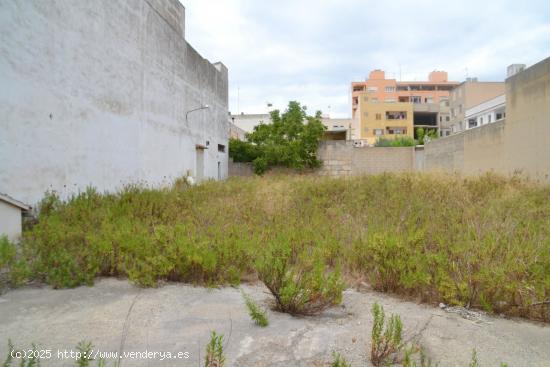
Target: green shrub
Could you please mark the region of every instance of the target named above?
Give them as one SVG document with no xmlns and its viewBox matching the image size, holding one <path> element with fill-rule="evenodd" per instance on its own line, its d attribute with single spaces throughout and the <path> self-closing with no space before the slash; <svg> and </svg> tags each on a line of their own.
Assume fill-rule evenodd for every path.
<svg viewBox="0 0 550 367">
<path fill-rule="evenodd" d="M 412 346 L 408 347 L 410 348 L 406 348 L 403 363 L 402 362 L 403 367 L 438 367 L 440 363 L 433 363 L 429 357 L 425 353 L 424 349 Z M 419 348 L 419 356 L 418 361 L 412 359 L 412 355 L 418 352 Z"/>
<path fill-rule="evenodd" d="M 406 136 L 404 137 L 397 137 L 393 139 L 391 139 L 379 138 L 375 144 L 375 147 L 406 147 L 413 146 L 417 145 L 417 141 L 410 137 Z"/>
<path fill-rule="evenodd" d="M 217 335 L 215 331 L 212 331 L 210 341 L 207 346 L 206 351 L 205 363 L 205 367 L 223 367 L 225 364 L 225 357 L 223 351 L 223 335 Z"/>
<path fill-rule="evenodd" d="M 371 334 L 371 346 L 370 359 L 374 366 L 380 366 L 396 362 L 398 357 L 398 353 L 403 349 L 403 339 L 402 335 L 403 327 L 402 322 L 399 315 L 393 313 L 387 321 L 384 310 L 382 306 L 375 302 L 372 307 L 373 323 Z"/>
<path fill-rule="evenodd" d="M 18 286 L 25 282 L 26 279 L 31 276 L 28 264 L 18 253 L 17 245 L 10 242 L 6 236 L 0 236 L 0 289 L 3 285 Z"/>
<path fill-rule="evenodd" d="M 267 316 L 266 311 L 261 309 L 249 296 L 242 292 L 243 297 L 250 316 L 253 321 L 260 327 L 264 327 L 268 326 L 269 322 Z"/>
<path fill-rule="evenodd" d="M 335 352 L 333 352 L 333 360 L 330 365 L 330 367 L 351 367 L 351 365 L 347 362 L 345 358 L 340 355 L 342 354 Z"/>
<path fill-rule="evenodd" d="M 341 280 L 339 271 L 330 271 L 321 259 L 311 255 L 306 251 L 302 252 L 299 256 L 293 255 L 291 247 L 283 243 L 283 245 L 275 246 L 257 261 L 257 269 L 259 278 L 271 292 L 275 299 L 277 309 L 283 312 L 294 314 L 312 315 L 320 312 L 327 308 L 341 303 L 344 286 Z"/>
<path fill-rule="evenodd" d="M 156 286 L 160 279 L 210 285 L 238 284 L 243 276 L 250 277 L 265 257 L 274 257 L 274 247 L 285 248 L 284 272 L 276 279 L 288 302 L 302 302 L 306 294 L 297 289 L 323 288 L 314 285 L 327 279 L 339 268 L 347 280 L 366 279 L 375 289 L 418 297 L 425 301 L 482 308 L 492 312 L 550 321 L 550 309 L 542 302 L 550 298 L 550 200 L 550 187 L 493 175 L 466 178 L 450 175 L 406 174 L 383 174 L 345 179 L 284 175 L 203 183 L 192 187 L 182 185 L 156 190 L 131 185 L 116 193 L 102 194 L 90 189 L 63 202 L 51 194 L 43 200 L 37 224 L 24 231 L 23 242 L 17 248 L 1 241 L 0 256 L 5 276 L 14 285 L 30 278 L 44 281 L 57 288 L 91 284 L 97 276 L 123 276 L 142 286 Z M 265 267 L 264 278 L 275 272 L 275 263 Z"/>
<path fill-rule="evenodd" d="M 8 340 L 8 351 L 7 356 L 2 365 L 4 367 L 11 367 L 15 359 L 17 360 L 17 365 L 20 367 L 40 367 L 39 351 L 33 343 L 29 354 L 29 349 L 25 349 L 25 352 L 22 351 L 15 348 L 11 341 L 12 340 Z M 19 358 L 14 358 L 14 355 L 12 355 L 12 352 L 21 352 L 21 357 Z"/>
</svg>

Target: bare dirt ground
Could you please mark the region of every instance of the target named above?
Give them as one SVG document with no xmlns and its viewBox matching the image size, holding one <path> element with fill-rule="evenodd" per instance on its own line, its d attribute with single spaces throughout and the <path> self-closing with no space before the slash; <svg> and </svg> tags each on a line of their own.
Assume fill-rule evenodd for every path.
<svg viewBox="0 0 550 367">
<path fill-rule="evenodd" d="M 74 361 L 69 358 L 61 359 L 64 352 L 76 351 L 75 346 L 79 341 L 88 340 L 94 344 L 94 353 L 123 352 L 128 354 L 121 359 L 121 366 L 199 366 L 203 364 L 205 346 L 212 330 L 223 333 L 228 366 L 321 366 L 330 361 L 332 351 L 341 352 L 353 366 L 369 366 L 368 354 L 372 320 L 370 309 L 374 301 L 383 305 L 386 311 L 400 314 L 405 324 L 405 337 L 416 336 L 434 361 L 439 361 L 441 366 L 468 366 L 473 348 L 476 348 L 481 366 L 499 366 L 501 361 L 511 366 L 550 367 L 550 326 L 521 320 L 512 320 L 480 314 L 467 315 L 406 301 L 376 292 L 347 290 L 342 305 L 314 317 L 297 317 L 269 311 L 270 324 L 266 329 L 255 326 L 250 320 L 239 289 L 234 288 L 210 289 L 180 284 L 168 284 L 158 288 L 141 289 L 125 281 L 110 278 L 98 280 L 95 286 L 61 290 L 53 290 L 47 287 L 34 288 L 28 287 L 10 291 L 0 296 L 0 355 L 5 359 L 9 337 L 18 348 L 26 348 L 35 342 L 38 350 L 51 349 L 52 357 L 41 361 L 43 366 L 73 365 Z M 240 288 L 264 305 L 270 302 L 271 296 L 262 285 L 244 285 Z M 108 366 L 113 364 L 116 358 L 107 358 Z"/>
</svg>

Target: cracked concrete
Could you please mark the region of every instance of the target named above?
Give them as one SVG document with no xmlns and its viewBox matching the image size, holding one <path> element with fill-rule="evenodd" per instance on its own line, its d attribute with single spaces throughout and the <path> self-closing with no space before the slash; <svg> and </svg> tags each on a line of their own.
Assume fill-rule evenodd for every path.
<svg viewBox="0 0 550 367">
<path fill-rule="evenodd" d="M 368 366 L 369 335 L 372 321 L 370 311 L 373 302 L 378 301 L 389 312 L 399 313 L 404 321 L 406 338 L 417 335 L 432 359 L 440 362 L 440 366 L 468 366 L 473 347 L 477 349 L 482 366 L 498 366 L 501 361 L 511 366 L 550 367 L 550 326 L 521 320 L 511 320 L 487 316 L 476 322 L 431 306 L 405 301 L 381 293 L 350 290 L 345 291 L 343 304 L 314 317 L 297 317 L 269 311 L 270 325 L 266 328 L 257 327 L 250 321 L 239 290 L 234 288 L 210 289 L 180 284 L 168 284 L 159 288 L 140 289 L 123 280 L 110 278 L 98 280 L 95 286 L 61 290 L 28 287 L 10 291 L 0 297 L 0 356 L 6 356 L 8 337 L 20 348 L 29 347 L 34 341 L 40 349 L 51 349 L 54 355 L 48 360 L 41 360 L 44 366 L 72 365 L 72 361 L 57 359 L 57 350 L 73 349 L 80 340 L 91 340 L 98 351 L 151 352 L 189 352 L 189 358 L 160 360 L 159 354 L 154 358 L 122 358 L 122 366 L 198 366 L 202 364 L 205 348 L 211 329 L 226 335 L 224 344 L 229 366 L 320 366 L 329 361 L 333 350 L 341 353 L 355 366 Z M 272 298 L 262 285 L 242 285 L 243 290 L 265 306 Z"/>
</svg>

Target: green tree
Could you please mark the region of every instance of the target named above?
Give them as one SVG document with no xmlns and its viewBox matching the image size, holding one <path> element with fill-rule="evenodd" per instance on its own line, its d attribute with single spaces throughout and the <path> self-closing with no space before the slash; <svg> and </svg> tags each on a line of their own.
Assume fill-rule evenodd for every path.
<svg viewBox="0 0 550 367">
<path fill-rule="evenodd" d="M 291 101 L 282 115 L 278 109 L 270 112 L 272 124 L 261 124 L 255 127 L 253 132 L 247 135 L 247 142 L 231 140 L 229 147 L 229 154 L 236 162 L 253 162 L 255 172 L 260 175 L 273 166 L 283 166 L 298 169 L 318 167 L 321 163 L 317 158 L 317 147 L 325 129 L 321 121 L 321 112 L 319 111 L 313 116 L 307 116 L 306 107 L 295 101 Z"/>
<path fill-rule="evenodd" d="M 416 134 L 416 139 L 418 140 L 418 144 L 420 145 L 424 145 L 424 143 L 430 140 L 436 139 L 438 137 L 437 135 L 437 131 L 432 129 L 425 130 L 424 128 L 418 128 L 415 130 Z"/>
</svg>

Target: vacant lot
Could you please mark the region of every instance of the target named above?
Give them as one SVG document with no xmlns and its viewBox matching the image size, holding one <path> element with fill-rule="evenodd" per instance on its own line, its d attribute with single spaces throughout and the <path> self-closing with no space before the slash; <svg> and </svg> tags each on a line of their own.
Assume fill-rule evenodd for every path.
<svg viewBox="0 0 550 367">
<path fill-rule="evenodd" d="M 10 270 L 12 284 L 37 278 L 56 287 L 70 287 L 92 283 L 97 276 L 124 276 L 142 286 L 155 286 L 160 279 L 209 285 L 232 284 L 255 277 L 258 264 L 277 253 L 284 253 L 294 265 L 341 275 L 348 285 L 365 282 L 377 290 L 399 294 L 426 302 L 454 304 L 481 308 L 491 312 L 550 320 L 547 302 L 550 296 L 550 187 L 489 175 L 478 178 L 463 178 L 456 176 L 406 174 L 398 175 L 387 174 L 346 179 L 333 179 L 308 176 L 275 176 L 204 183 L 193 188 L 177 183 L 173 188 L 161 190 L 130 187 L 117 194 L 104 195 L 91 190 L 64 203 L 51 196 L 45 197 L 38 223 L 26 231 L 22 252 L 17 256 L 3 250 L 4 262 Z"/>
</svg>

